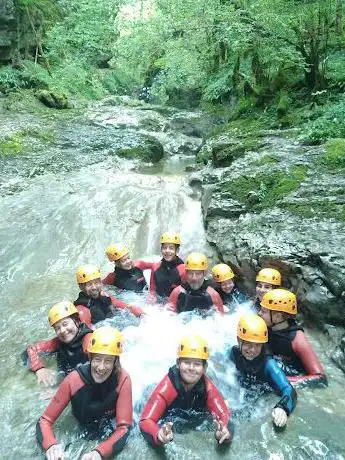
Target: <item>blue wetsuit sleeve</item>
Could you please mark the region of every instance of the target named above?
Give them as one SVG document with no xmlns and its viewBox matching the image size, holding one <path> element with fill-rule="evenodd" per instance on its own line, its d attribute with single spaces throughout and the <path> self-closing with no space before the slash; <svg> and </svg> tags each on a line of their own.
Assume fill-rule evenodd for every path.
<svg viewBox="0 0 345 460">
<path fill-rule="evenodd" d="M 273 358 L 268 358 L 265 365 L 265 376 L 268 382 L 281 397 L 281 398 L 275 407 L 279 407 L 283 409 L 289 416 L 296 405 L 297 401 L 297 395 L 296 391 L 288 381 L 284 373 Z"/>
</svg>

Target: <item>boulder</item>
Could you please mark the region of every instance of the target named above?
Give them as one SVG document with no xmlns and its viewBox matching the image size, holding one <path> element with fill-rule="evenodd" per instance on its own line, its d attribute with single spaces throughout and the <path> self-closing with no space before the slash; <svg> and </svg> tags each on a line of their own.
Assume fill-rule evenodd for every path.
<svg viewBox="0 0 345 460">
<path fill-rule="evenodd" d="M 48 107 L 58 109 L 66 109 L 70 108 L 70 106 L 67 97 L 63 94 L 47 90 L 40 90 L 35 93 L 35 94 L 38 99 L 45 105 Z"/>
<path fill-rule="evenodd" d="M 150 162 L 155 163 L 162 159 L 164 155 L 164 151 L 163 147 L 159 141 L 153 137 L 146 136 L 142 138 L 139 144 L 125 146 L 121 148 L 116 150 L 116 154 L 122 157 L 130 159 L 137 159 L 141 160 L 145 162 Z"/>
</svg>

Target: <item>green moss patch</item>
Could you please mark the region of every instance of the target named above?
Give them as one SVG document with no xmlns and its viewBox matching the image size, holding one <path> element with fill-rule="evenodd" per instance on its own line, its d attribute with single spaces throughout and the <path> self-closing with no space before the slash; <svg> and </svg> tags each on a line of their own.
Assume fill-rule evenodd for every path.
<svg viewBox="0 0 345 460">
<path fill-rule="evenodd" d="M 296 203 L 282 203 L 281 207 L 292 212 L 293 213 L 302 218 L 311 218 L 315 217 L 319 218 L 333 218 L 339 221 L 345 221 L 345 204 L 339 204 L 333 201 L 326 200 L 324 201 L 318 201 L 310 203 L 294 204 Z"/>
<path fill-rule="evenodd" d="M 298 188 L 305 177 L 308 169 L 305 165 L 295 165 L 288 172 L 278 171 L 267 173 L 262 173 L 252 177 L 244 176 L 232 181 L 230 181 L 222 185 L 221 190 L 229 192 L 233 198 L 245 204 L 248 211 L 252 211 L 261 210 L 266 208 L 275 206 L 279 200 Z"/>
<path fill-rule="evenodd" d="M 327 169 L 334 170 L 345 167 L 345 138 L 337 138 L 328 141 L 325 145 L 325 153 L 321 160 L 323 165 L 327 167 Z"/>
</svg>

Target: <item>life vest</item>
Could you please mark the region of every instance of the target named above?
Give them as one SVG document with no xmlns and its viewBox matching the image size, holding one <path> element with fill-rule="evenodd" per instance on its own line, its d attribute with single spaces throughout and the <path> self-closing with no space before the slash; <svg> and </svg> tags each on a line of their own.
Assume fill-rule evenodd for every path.
<svg viewBox="0 0 345 460">
<path fill-rule="evenodd" d="M 209 310 L 213 305 L 213 301 L 211 296 L 208 291 L 208 289 L 212 289 L 206 280 L 203 284 L 198 290 L 192 290 L 188 283 L 183 283 L 181 286 L 181 291 L 177 299 L 176 308 L 177 313 L 192 311 L 195 309 L 200 310 Z"/>
<path fill-rule="evenodd" d="M 175 287 L 181 284 L 181 278 L 180 273 L 177 268 L 180 265 L 185 263 L 178 256 L 172 261 L 167 261 L 164 259 L 162 259 L 158 267 L 154 271 L 153 275 L 155 283 L 156 289 L 156 295 L 163 297 L 168 297 L 172 291 Z"/>
<path fill-rule="evenodd" d="M 230 306 L 236 306 L 247 301 L 248 300 L 245 294 L 237 288 L 236 284 L 230 293 L 227 293 L 222 290 L 220 286 L 220 283 L 215 283 L 212 286 L 219 294 L 225 305 Z"/>
<path fill-rule="evenodd" d="M 297 331 L 299 330 L 303 331 L 303 328 L 293 319 L 288 319 L 289 324 L 288 328 L 281 330 L 272 330 L 269 326 L 268 331 L 268 343 L 270 350 L 274 356 L 280 357 L 281 366 L 288 375 L 296 375 L 301 372 L 304 372 L 304 367 L 300 360 L 296 355 L 293 349 L 293 341 L 295 340 Z"/>
<path fill-rule="evenodd" d="M 77 368 L 76 370 L 85 384 L 82 388 L 72 396 L 71 402 L 73 414 L 81 424 L 85 425 L 96 420 L 100 420 L 105 416 L 115 415 L 116 400 L 118 396 L 116 392 L 117 382 L 116 376 L 113 374 L 104 382 L 99 384 L 95 383 L 91 375 L 91 368 L 90 363 L 85 363 Z"/>
<path fill-rule="evenodd" d="M 116 267 L 114 272 L 115 274 L 115 278 L 114 285 L 121 289 L 130 290 L 136 292 L 140 292 L 147 286 L 145 278 L 142 270 L 138 267 L 134 267 L 129 270 L 125 270 L 119 267 Z"/>
<path fill-rule="evenodd" d="M 78 298 L 74 303 L 74 305 L 83 305 L 90 309 L 92 323 L 95 324 L 100 321 L 107 319 L 105 318 L 113 317 L 112 308 L 112 299 L 108 296 L 100 295 L 97 299 L 93 299 L 87 295 L 83 292 L 80 292 Z"/>
<path fill-rule="evenodd" d="M 93 332 L 92 330 L 88 328 L 86 324 L 82 323 L 78 330 L 77 334 L 72 341 L 68 343 L 64 343 L 60 341 L 61 345 L 57 351 L 57 364 L 58 370 L 64 372 L 66 375 L 76 368 L 78 364 L 82 364 L 88 361 L 83 349 L 83 340 L 86 335 Z"/>
<path fill-rule="evenodd" d="M 242 355 L 238 346 L 233 346 L 231 352 L 231 360 L 235 363 L 236 368 L 239 372 L 238 379 L 241 385 L 245 388 L 249 388 L 256 384 L 264 382 L 266 380 L 265 375 L 265 368 L 267 359 L 272 357 L 262 352 L 259 356 L 252 360 L 248 360 Z"/>
<path fill-rule="evenodd" d="M 188 410 L 199 412 L 207 409 L 207 394 L 205 381 L 205 377 L 203 375 L 198 383 L 192 388 L 188 391 L 186 391 L 182 383 L 179 371 L 176 365 L 169 369 L 168 376 L 175 389 L 177 393 L 176 397 L 168 409 L 169 412 L 175 409 Z"/>
</svg>

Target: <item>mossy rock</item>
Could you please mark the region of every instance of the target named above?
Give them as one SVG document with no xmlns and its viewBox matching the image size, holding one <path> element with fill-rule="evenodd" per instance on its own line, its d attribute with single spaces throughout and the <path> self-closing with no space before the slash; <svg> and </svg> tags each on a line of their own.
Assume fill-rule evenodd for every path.
<svg viewBox="0 0 345 460">
<path fill-rule="evenodd" d="M 215 167 L 224 167 L 229 166 L 238 158 L 243 156 L 245 152 L 250 151 L 255 151 L 264 145 L 264 144 L 257 139 L 236 139 L 230 143 L 223 145 L 215 145 L 212 150 L 212 162 Z"/>
<path fill-rule="evenodd" d="M 287 92 L 283 91 L 280 94 L 278 103 L 277 108 L 277 115 L 278 119 L 281 119 L 287 115 L 289 107 L 290 101 L 289 97 Z"/>
<path fill-rule="evenodd" d="M 152 137 L 148 137 L 143 140 L 141 144 L 133 146 L 123 147 L 115 152 L 120 156 L 130 159 L 138 159 L 147 162 L 156 163 L 161 160 L 164 156 L 164 151 L 163 147 L 158 140 Z"/>
<path fill-rule="evenodd" d="M 40 101 L 41 102 L 48 107 L 58 109 L 66 109 L 70 108 L 69 102 L 67 98 L 64 94 L 58 93 L 52 91 L 46 90 L 40 90 L 35 93 L 35 95 Z"/>
<path fill-rule="evenodd" d="M 243 176 L 231 181 L 221 184 L 220 189 L 223 192 L 230 192 L 231 196 L 246 206 L 247 211 L 258 211 L 275 206 L 279 201 L 293 191 L 298 189 L 301 183 L 304 179 L 308 170 L 307 166 L 301 165 L 295 165 L 287 172 L 274 170 L 252 176 Z"/>
</svg>

